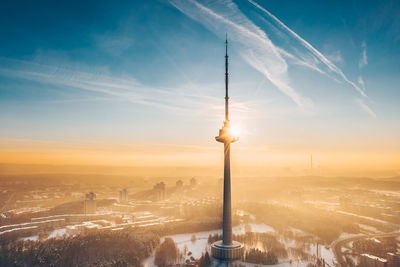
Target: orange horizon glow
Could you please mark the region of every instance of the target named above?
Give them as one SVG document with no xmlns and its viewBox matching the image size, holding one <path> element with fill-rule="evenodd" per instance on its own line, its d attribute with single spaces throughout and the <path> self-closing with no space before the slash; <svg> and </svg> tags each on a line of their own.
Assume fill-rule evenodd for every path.
<svg viewBox="0 0 400 267">
<path fill-rule="evenodd" d="M 205 169 L 200 173 L 196 173 L 192 175 L 220 175 L 219 168 L 223 162 L 222 147 L 212 143 L 204 146 L 189 145 L 147 144 L 89 144 L 84 145 L 56 142 L 49 142 L 37 143 L 25 140 L 20 140 L 0 149 L 0 163 L 6 165 L 14 164 L 21 165 L 42 165 L 65 166 L 71 165 L 78 166 L 91 166 L 116 167 L 120 166 L 149 169 L 150 173 L 152 168 L 175 168 L 179 176 L 179 168 L 198 168 Z M 239 143 L 232 146 L 232 169 L 234 174 L 238 176 L 300 175 L 328 175 L 385 176 L 396 175 L 400 174 L 400 153 L 393 151 L 374 151 L 362 150 L 346 151 L 342 149 L 331 149 L 308 151 L 300 148 L 296 150 L 274 149 L 270 147 L 264 147 L 246 146 Z M 313 158 L 313 167 L 311 171 L 310 156 L 312 152 Z"/>
</svg>

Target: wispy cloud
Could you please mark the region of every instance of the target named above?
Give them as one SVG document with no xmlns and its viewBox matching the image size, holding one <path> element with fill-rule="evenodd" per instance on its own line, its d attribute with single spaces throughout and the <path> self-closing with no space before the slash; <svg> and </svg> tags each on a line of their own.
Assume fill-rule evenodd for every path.
<svg viewBox="0 0 400 267">
<path fill-rule="evenodd" d="M 135 79 L 130 77 L 116 77 L 103 71 L 88 71 L 74 70 L 67 66 L 63 67 L 40 64 L 34 62 L 5 59 L 0 61 L 4 67 L 0 67 L 0 74 L 4 76 L 13 77 L 50 85 L 55 87 L 72 88 L 99 94 L 113 98 L 122 99 L 137 104 L 147 105 L 172 110 L 185 110 L 190 107 L 199 107 L 206 103 L 203 98 L 207 98 L 208 102 L 216 101 L 215 98 L 192 94 L 175 88 L 159 88 L 146 86 L 142 84 Z"/>
<path fill-rule="evenodd" d="M 375 112 L 366 104 L 365 104 L 364 100 L 360 99 L 356 99 L 356 101 L 362 109 L 363 110 L 367 113 L 372 117 L 376 118 L 377 116 Z"/>
<path fill-rule="evenodd" d="M 350 80 L 339 67 L 338 67 L 318 50 L 283 23 L 275 16 L 252 0 L 247 0 L 255 7 L 262 12 L 261 19 L 271 29 L 271 33 L 286 41 L 294 39 L 297 43 L 288 49 L 274 43 L 266 32 L 258 26 L 242 12 L 232 0 L 208 1 L 197 2 L 196 0 L 183 1 L 185 0 L 170 0 L 170 3 L 187 16 L 200 23 L 219 36 L 224 36 L 225 31 L 230 33 L 230 39 L 233 39 L 237 45 L 240 54 L 248 64 L 263 74 L 280 90 L 294 101 L 300 107 L 306 109 L 312 107 L 312 101 L 302 95 L 294 88 L 290 79 L 288 66 L 289 62 L 306 67 L 330 77 L 336 81 L 343 81 L 351 86 L 363 97 L 368 97 L 363 89 L 356 83 Z"/>
<path fill-rule="evenodd" d="M 291 98 L 297 105 L 303 108 L 308 108 L 313 104 L 310 100 L 303 97 L 291 86 L 287 71 L 288 66 L 279 49 L 268 37 L 265 32 L 258 27 L 251 21 L 239 10 L 235 4 L 228 0 L 224 1 L 213 2 L 206 6 L 194 0 L 189 1 L 179 0 L 170 0 L 171 4 L 188 16 L 202 24 L 217 35 L 222 36 L 228 31 L 230 34 L 230 39 L 232 39 L 241 46 L 240 54 L 246 62 L 268 78 L 271 82 L 285 94 Z"/>
<path fill-rule="evenodd" d="M 362 76 L 359 76 L 358 78 L 358 82 L 365 92 L 366 89 L 365 84 L 365 83 Z"/>
<path fill-rule="evenodd" d="M 280 26 L 280 28 L 288 33 L 296 39 L 313 55 L 321 62 L 329 68 L 329 70 L 335 73 L 340 76 L 343 80 L 349 84 L 355 89 L 364 97 L 366 97 L 365 92 L 358 86 L 353 82 L 347 78 L 347 77 L 340 68 L 339 68 L 322 54 L 321 52 L 316 49 L 309 43 L 298 35 L 297 33 L 292 30 L 271 13 L 267 10 L 259 5 L 253 0 L 247 0 L 251 3 L 256 7 L 261 10 L 270 18 Z"/>
<path fill-rule="evenodd" d="M 343 63 L 343 58 L 340 50 L 336 50 L 338 51 L 335 51 L 327 55 L 327 58 L 331 61 L 337 63 Z"/>
<path fill-rule="evenodd" d="M 364 67 L 368 64 L 367 51 L 367 46 L 365 41 L 363 41 L 361 46 L 362 50 L 362 54 L 359 62 L 359 68 L 363 68 Z"/>
<path fill-rule="evenodd" d="M 74 67 L 67 64 L 56 66 L 44 64 L 40 64 L 33 61 L 28 61 L 0 58 L 0 75 L 13 78 L 28 80 L 53 87 L 57 90 L 63 90 L 64 94 L 69 89 L 76 89 L 90 93 L 89 95 L 76 94 L 72 98 L 51 100 L 52 103 L 63 103 L 93 101 L 124 101 L 139 105 L 144 105 L 176 113 L 182 115 L 189 114 L 195 116 L 200 114 L 215 118 L 215 107 L 221 106 L 222 98 L 217 98 L 208 92 L 218 91 L 213 84 L 202 85 L 184 84 L 172 87 L 156 87 L 143 84 L 131 77 L 127 76 L 116 76 L 101 68 L 98 70 L 78 70 Z M 232 104 L 232 111 L 245 114 L 253 111 L 253 107 L 256 102 L 246 102 L 236 99 Z"/>
<path fill-rule="evenodd" d="M 134 41 L 132 37 L 129 36 L 131 35 L 125 34 L 120 34 L 118 35 L 110 33 L 106 33 L 102 35 L 98 35 L 94 36 L 94 39 L 97 47 L 102 51 L 104 51 L 112 55 L 117 56 L 115 55 L 120 55 L 125 51 L 132 45 Z"/>
</svg>

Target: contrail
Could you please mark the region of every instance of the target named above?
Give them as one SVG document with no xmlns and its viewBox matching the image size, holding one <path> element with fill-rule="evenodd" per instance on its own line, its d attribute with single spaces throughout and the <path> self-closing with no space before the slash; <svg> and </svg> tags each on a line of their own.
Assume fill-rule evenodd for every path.
<svg viewBox="0 0 400 267">
<path fill-rule="evenodd" d="M 249 2 L 259 9 L 265 13 L 276 22 L 280 26 L 285 30 L 288 32 L 299 41 L 314 55 L 322 62 L 332 71 L 336 73 L 340 76 L 342 77 L 342 79 L 348 83 L 358 91 L 363 97 L 367 97 L 367 96 L 363 90 L 353 82 L 349 80 L 343 72 L 343 71 L 330 61 L 320 52 L 312 46 L 312 45 L 302 38 L 296 33 L 283 23 L 276 17 L 267 10 L 259 5 L 255 2 L 252 0 L 248 0 Z"/>
<path fill-rule="evenodd" d="M 281 48 L 277 47 L 268 37 L 266 33 L 252 22 L 249 18 L 244 15 L 232 1 L 211 2 L 211 8 L 194 0 L 170 0 L 170 3 L 187 16 L 197 21 L 219 36 L 224 35 L 227 29 L 232 33 L 230 38 L 236 40 L 241 47 L 240 52 L 241 57 L 251 66 L 261 73 L 282 92 L 292 99 L 300 108 L 308 108 L 312 106 L 312 101 L 302 96 L 291 86 L 287 71 L 288 71 L 287 63 L 283 57 Z M 284 56 L 291 56 L 289 52 Z"/>
<path fill-rule="evenodd" d="M 293 84 L 290 79 L 287 59 L 292 60 L 294 64 L 304 66 L 327 76 L 335 81 L 340 83 L 342 81 L 354 88 L 362 97 L 368 99 L 363 87 L 352 81 L 345 75 L 343 71 L 309 43 L 301 37 L 268 11 L 259 5 L 253 0 L 248 0 L 250 4 L 267 16 L 261 16 L 260 18 L 272 26 L 276 33 L 287 36 L 297 42 L 300 48 L 305 50 L 305 54 L 300 53 L 294 44 L 291 47 L 294 53 L 288 51 L 274 43 L 263 29 L 258 26 L 248 17 L 244 14 L 232 0 L 208 1 L 184 0 L 168 0 L 172 5 L 186 15 L 204 26 L 209 30 L 219 36 L 224 35 L 227 30 L 231 33 L 231 38 L 239 45 L 240 49 L 238 49 L 240 55 L 248 64 L 261 73 L 274 85 L 282 92 L 289 97 L 301 108 L 306 110 L 313 107 L 312 100 L 304 97 L 292 86 Z M 373 117 L 373 112 L 364 101 L 362 106 L 357 99 L 356 101 L 360 107 Z M 324 66 L 323 70 L 320 66 Z"/>
<path fill-rule="evenodd" d="M 377 116 L 375 112 L 367 105 L 366 105 L 362 99 L 356 99 L 356 101 L 365 112 L 366 112 L 372 117 L 376 118 Z"/>
</svg>

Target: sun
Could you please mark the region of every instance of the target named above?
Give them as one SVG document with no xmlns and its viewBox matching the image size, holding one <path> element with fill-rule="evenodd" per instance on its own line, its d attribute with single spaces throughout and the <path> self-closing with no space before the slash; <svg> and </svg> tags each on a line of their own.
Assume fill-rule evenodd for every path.
<svg viewBox="0 0 400 267">
<path fill-rule="evenodd" d="M 231 128 L 231 132 L 232 136 L 237 137 L 239 137 L 240 133 L 240 127 L 236 125 L 233 125 Z"/>
</svg>

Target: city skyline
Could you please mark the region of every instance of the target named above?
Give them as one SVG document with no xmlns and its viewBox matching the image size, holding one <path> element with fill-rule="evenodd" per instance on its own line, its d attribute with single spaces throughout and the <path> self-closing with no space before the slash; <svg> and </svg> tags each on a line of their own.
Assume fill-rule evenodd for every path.
<svg viewBox="0 0 400 267">
<path fill-rule="evenodd" d="M 85 3 L 78 9 L 66 2 L 58 5 L 50 2 L 39 7 L 29 3 L 7 3 L 2 15 L 0 54 L 0 122 L 3 126 L 0 135 L 0 164 L 81 165 L 155 167 L 215 168 L 222 163 L 218 146 L 211 138 L 222 120 L 222 101 L 219 97 L 223 83 L 223 36 L 227 31 L 231 39 L 232 76 L 231 85 L 233 123 L 240 127 L 241 146 L 232 151 L 232 168 L 252 169 L 255 176 L 278 173 L 298 175 L 309 171 L 309 157 L 312 152 L 314 160 L 313 172 L 318 175 L 338 175 L 345 173 L 376 176 L 399 174 L 400 145 L 398 76 L 399 67 L 398 24 L 395 15 L 399 8 L 397 1 L 386 1 L 382 4 L 370 2 L 325 3 L 292 1 L 283 9 L 278 3 L 250 1 L 201 1 L 156 1 L 149 3 L 127 3 L 123 6 L 112 6 L 107 2 Z"/>
</svg>

